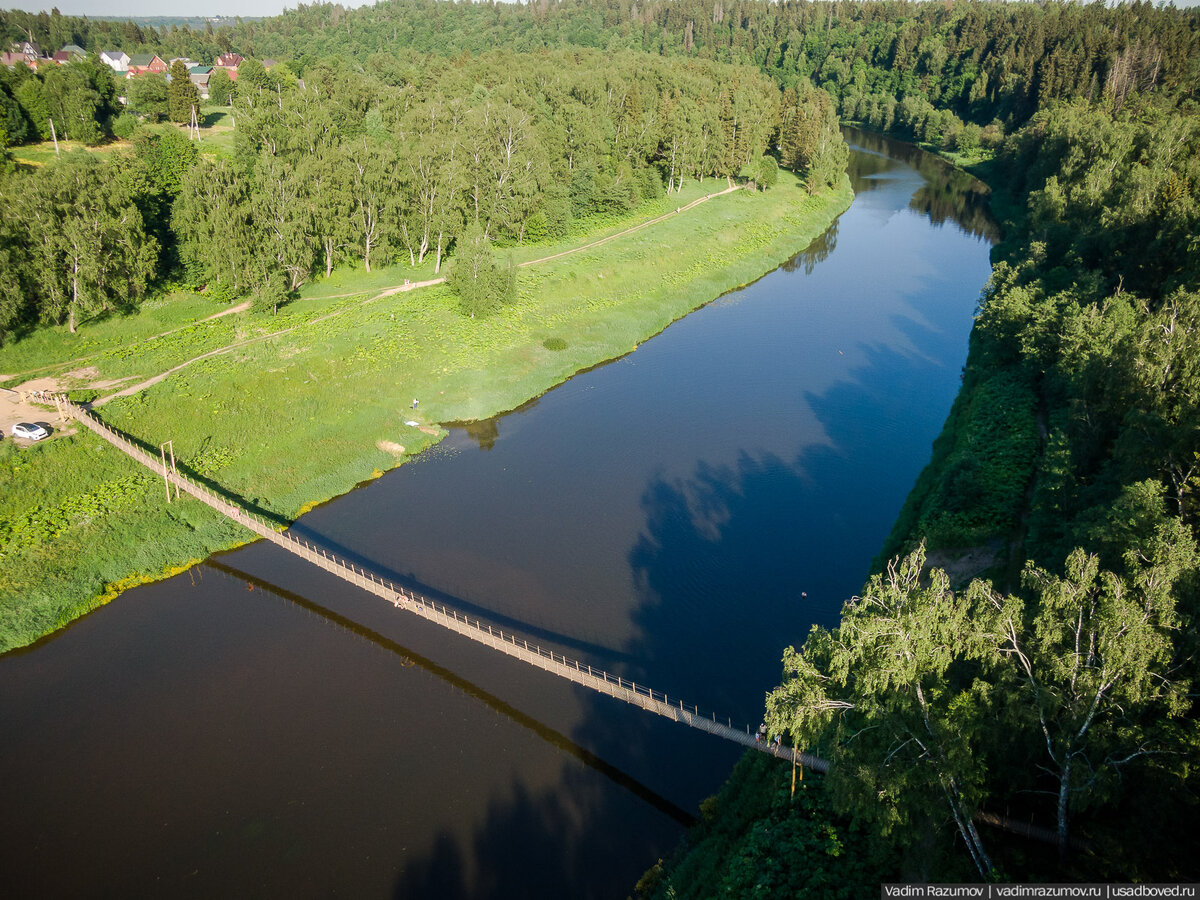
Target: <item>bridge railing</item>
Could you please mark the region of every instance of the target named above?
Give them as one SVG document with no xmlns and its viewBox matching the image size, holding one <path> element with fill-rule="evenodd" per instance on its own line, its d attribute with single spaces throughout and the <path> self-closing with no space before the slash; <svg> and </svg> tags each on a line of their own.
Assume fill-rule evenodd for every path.
<svg viewBox="0 0 1200 900">
<path fill-rule="evenodd" d="M 163 478 L 214 509 L 301 558 L 404 609 L 500 651 L 592 689 L 688 725 L 759 750 L 773 752 L 765 741 L 760 742 L 749 724 L 735 728 L 730 718 L 723 717 L 660 691 L 532 642 L 476 617 L 470 617 L 455 608 L 398 585 L 320 547 L 243 508 L 212 489 L 188 477 L 142 449 L 87 410 L 60 397 L 66 407 L 81 423 Z M 805 764 L 824 771 L 825 761 L 801 753 L 798 758 Z"/>
</svg>

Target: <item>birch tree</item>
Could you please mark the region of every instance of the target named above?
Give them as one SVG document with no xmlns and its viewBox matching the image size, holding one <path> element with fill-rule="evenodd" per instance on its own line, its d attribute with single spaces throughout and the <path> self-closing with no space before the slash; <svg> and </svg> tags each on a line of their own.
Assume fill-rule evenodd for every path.
<svg viewBox="0 0 1200 900">
<path fill-rule="evenodd" d="M 885 573 L 871 578 L 861 596 L 846 603 L 839 627 L 830 632 L 816 626 L 802 649 L 788 648 L 784 656 L 785 682 L 767 696 L 767 723 L 772 734 L 788 734 L 795 745 L 822 747 L 832 756 L 831 783 L 840 803 L 857 816 L 877 822 L 883 834 L 914 829 L 949 816 L 981 877 L 991 877 L 994 865 L 973 820 L 981 798 L 986 769 L 978 738 L 985 688 L 961 671 L 960 663 L 986 645 L 987 636 L 977 631 L 970 618 L 971 598 L 952 592 L 945 572 L 933 570 L 923 582 L 924 546 L 903 559 L 891 560 Z"/>
<path fill-rule="evenodd" d="M 1025 572 L 1024 584 L 1035 592 L 1036 602 L 1032 612 L 1021 599 L 990 594 L 989 598 L 999 650 L 1024 696 L 1020 707 L 1039 735 L 1045 753 L 1042 768 L 1054 785 L 1055 819 L 1060 856 L 1068 853 L 1072 813 L 1104 797 L 1104 790 L 1134 761 L 1156 756 L 1181 758 L 1179 743 L 1171 738 L 1171 722 L 1188 710 L 1187 683 L 1175 665 L 1173 635 L 1178 625 L 1173 587 L 1184 570 L 1195 566 L 1195 548 L 1183 524 L 1175 520 L 1160 528 L 1151 546 L 1140 551 L 1131 579 L 1100 569 L 1098 558 L 1077 548 L 1068 558 L 1062 577 L 1031 565 Z"/>
<path fill-rule="evenodd" d="M 330 276 L 339 256 L 354 237 L 351 218 L 354 208 L 354 200 L 350 190 L 350 173 L 349 160 L 336 147 L 320 146 L 311 154 L 301 157 L 297 169 L 300 181 L 305 185 L 312 211 L 310 222 L 310 236 L 317 245 L 326 276 Z"/>
<path fill-rule="evenodd" d="M 350 219 L 357 249 L 367 272 L 371 271 L 372 256 L 387 250 L 394 229 L 391 224 L 395 219 L 393 206 L 398 187 L 395 153 L 391 146 L 367 137 L 342 145 L 341 150 L 348 168 L 348 183 L 351 211 Z"/>
<path fill-rule="evenodd" d="M 179 196 L 173 207 L 173 229 L 179 237 L 179 251 L 192 279 L 201 284 L 219 284 L 236 295 L 247 290 L 259 280 L 255 274 L 259 254 L 262 249 L 251 211 L 250 180 L 239 172 L 233 163 L 225 159 L 203 160 L 183 177 Z"/>
<path fill-rule="evenodd" d="M 82 319 L 132 302 L 140 298 L 154 272 L 158 254 L 157 242 L 146 233 L 139 209 L 106 164 L 81 151 L 39 171 L 29 182 L 25 209 L 29 218 L 29 250 L 34 264 L 30 274 L 39 298 L 39 315 L 44 322 L 66 323 L 73 334 Z"/>
<path fill-rule="evenodd" d="M 458 237 L 455 246 L 455 254 L 446 281 L 458 297 L 461 309 L 472 318 L 488 313 L 502 304 L 511 300 L 515 292 L 515 273 L 511 264 L 503 265 L 498 262 L 488 240 L 478 226 L 468 225 L 464 233 Z"/>
<path fill-rule="evenodd" d="M 251 197 L 253 219 L 261 238 L 261 253 L 274 261 L 278 271 L 285 274 L 288 291 L 295 291 L 310 277 L 314 255 L 313 222 L 314 217 L 306 182 L 300 177 L 297 169 L 272 156 L 263 156 L 256 166 L 254 174 L 255 188 Z"/>
</svg>

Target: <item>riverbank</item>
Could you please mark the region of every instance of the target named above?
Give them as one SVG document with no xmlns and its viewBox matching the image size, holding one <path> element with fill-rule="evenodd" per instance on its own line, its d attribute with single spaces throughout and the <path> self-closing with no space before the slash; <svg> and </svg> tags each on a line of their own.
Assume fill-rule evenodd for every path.
<svg viewBox="0 0 1200 900">
<path fill-rule="evenodd" d="M 177 330 L 147 344 L 145 322 L 130 320 L 131 341 L 120 340 L 121 322 L 102 323 L 103 340 L 82 333 L 73 351 L 45 361 L 62 364 L 96 350 L 87 362 L 96 380 L 139 379 L 218 347 L 239 346 L 196 362 L 135 395 L 116 399 L 103 407 L 104 419 L 154 449 L 169 438 L 182 465 L 283 525 L 308 509 L 392 468 L 441 439 L 438 423 L 484 418 L 517 406 L 584 369 L 628 352 L 681 316 L 736 287 L 754 280 L 801 250 L 850 204 L 849 186 L 829 196 L 809 198 L 797 180 L 787 175 L 768 193 L 736 192 L 588 251 L 520 270 L 517 302 L 486 320 L 465 319 L 445 286 L 379 296 L 388 274 L 394 284 L 429 274 L 405 268 L 370 275 L 370 286 L 343 274 L 314 288 L 275 319 L 252 311 Z M 0 472 L 6 485 L 0 511 L 0 650 L 26 645 L 142 581 L 163 577 L 246 538 L 198 503 L 163 504 L 160 486 L 88 435 L 78 434 L 17 450 L 7 440 L 0 454 Z M 0 371 L 29 370 L 39 361 L 33 342 L 0 351 Z M 697 184 L 639 216 L 644 220 L 685 205 L 715 188 Z M 552 254 L 564 247 L 515 248 L 515 263 Z M 43 357 L 54 353 L 43 339 Z"/>
<path fill-rule="evenodd" d="M 835 809 L 826 778 L 809 773 L 792 794 L 790 767 L 784 762 L 751 752 L 743 755 L 719 792 L 701 804 L 702 818 L 672 854 L 649 869 L 636 886 L 634 896 L 642 900 L 747 895 L 756 891 L 782 896 L 859 897 L 900 869 L 900 853 L 871 833 L 868 826 Z M 939 549 L 928 558 L 964 582 L 995 565 L 1000 551 L 984 532 L 972 535 L 981 545 L 954 544 L 965 532 L 935 501 L 949 469 L 972 447 L 986 445 L 1004 465 L 989 466 L 985 474 L 999 507 L 1024 491 L 1024 481 L 1014 477 L 1014 460 L 1024 460 L 1028 445 L 1028 411 L 1000 381 L 980 394 L 975 360 L 966 364 L 964 381 L 932 447 L 931 458 L 913 484 L 871 569 L 876 571 L 917 536 L 928 537 L 930 524 L 941 525 Z M 919 149 L 887 134 L 861 131 L 848 141 L 901 159 L 924 174 L 944 166 L 955 169 L 954 190 L 939 195 L 947 204 L 929 214 L 951 210 L 958 228 L 997 239 L 1001 231 L 991 214 L 992 188 L 978 168 L 968 171 L 946 153 Z M 980 520 L 996 511 L 991 506 L 978 512 Z M 887 143 L 887 148 L 872 145 L 865 135 Z M 974 349 L 976 331 L 972 327 L 970 343 Z"/>
</svg>

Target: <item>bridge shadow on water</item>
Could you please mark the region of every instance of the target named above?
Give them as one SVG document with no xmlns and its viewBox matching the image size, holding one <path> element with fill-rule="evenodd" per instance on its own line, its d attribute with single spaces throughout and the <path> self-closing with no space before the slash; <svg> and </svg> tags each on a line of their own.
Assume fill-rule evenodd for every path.
<svg viewBox="0 0 1200 900">
<path fill-rule="evenodd" d="M 404 853 L 392 891 L 395 898 L 438 897 L 447 900 L 462 898 L 567 896 L 600 900 L 614 896 L 614 881 L 623 896 L 644 868 L 639 862 L 623 874 L 595 873 L 598 857 L 614 836 L 624 833 L 628 842 L 630 815 L 645 817 L 646 806 L 672 824 L 657 829 L 668 836 L 657 850 L 664 853 L 684 829 L 696 824 L 695 816 L 632 775 L 547 724 L 437 662 L 294 591 L 290 591 L 214 558 L 203 565 L 229 578 L 280 599 L 399 658 L 403 666 L 422 670 L 483 705 L 569 758 L 550 787 L 533 787 L 519 781 L 487 803 L 486 813 L 468 838 L 445 827 L 432 836 L 430 851 L 415 859 Z M 565 802 L 564 796 L 582 802 L 587 815 L 579 815 L 579 803 Z M 595 775 L 619 790 L 599 786 Z"/>
<path fill-rule="evenodd" d="M 215 557 L 204 562 L 206 566 L 289 602 L 343 629 L 400 658 L 404 664 L 418 667 L 533 733 L 547 743 L 572 756 L 640 799 L 685 826 L 695 824 L 695 817 L 652 791 L 648 787 L 571 740 L 563 734 L 447 668 L 374 630 L 362 625 L 303 596 L 221 562 Z"/>
</svg>

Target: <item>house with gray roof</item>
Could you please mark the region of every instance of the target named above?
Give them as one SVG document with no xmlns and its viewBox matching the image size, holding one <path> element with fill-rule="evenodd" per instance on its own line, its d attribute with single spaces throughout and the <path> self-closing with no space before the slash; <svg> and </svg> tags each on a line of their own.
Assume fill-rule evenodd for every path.
<svg viewBox="0 0 1200 900">
<path fill-rule="evenodd" d="M 130 59 L 129 55 L 120 50 L 105 50 L 99 54 L 102 61 L 116 72 L 123 74 L 127 72 L 129 67 Z"/>
</svg>

